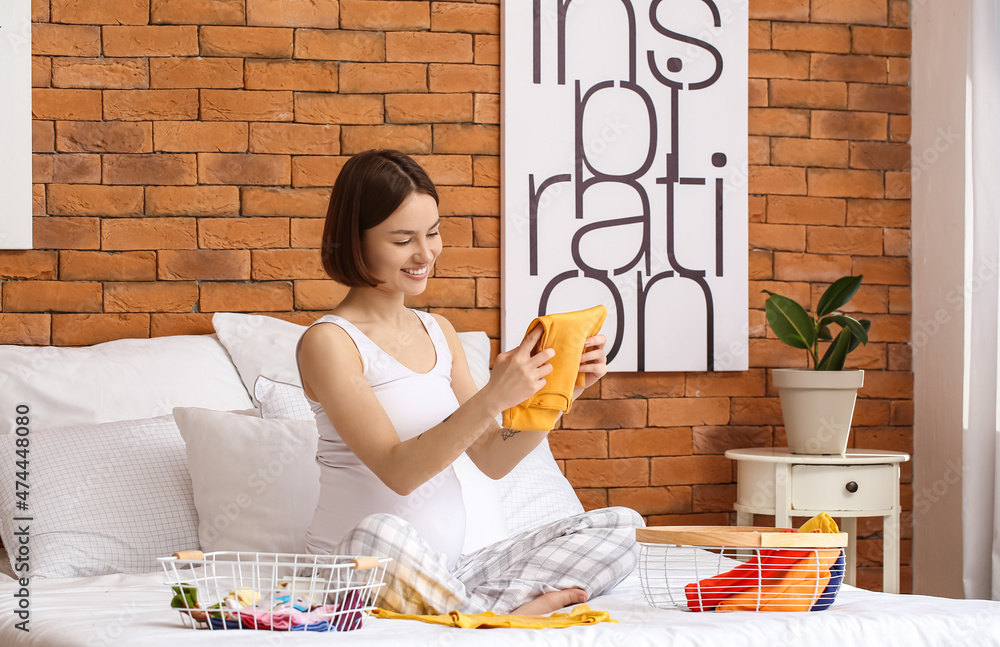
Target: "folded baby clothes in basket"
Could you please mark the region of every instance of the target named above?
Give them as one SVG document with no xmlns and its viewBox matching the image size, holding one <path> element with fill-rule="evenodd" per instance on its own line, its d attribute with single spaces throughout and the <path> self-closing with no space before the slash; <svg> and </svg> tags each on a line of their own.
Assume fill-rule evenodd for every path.
<svg viewBox="0 0 1000 647">
<path fill-rule="evenodd" d="M 568 412 L 572 405 L 573 390 L 575 386 L 583 386 L 583 377 L 579 372 L 580 361 L 585 347 L 585 340 L 599 333 L 607 314 L 606 306 L 600 305 L 585 310 L 547 315 L 534 319 L 528 327 L 526 334 L 536 326 L 542 326 L 543 332 L 538 349 L 553 348 L 557 352 L 550 362 L 554 369 L 546 378 L 546 385 L 532 396 L 520 404 L 503 412 L 503 428 L 521 431 L 552 431 L 559 414 Z"/>
<path fill-rule="evenodd" d="M 583 604 L 574 608 L 568 613 L 553 613 L 548 616 L 500 615 L 489 611 L 477 614 L 464 614 L 453 610 L 449 614 L 433 615 L 424 615 L 404 614 L 378 609 L 373 610 L 373 615 L 380 618 L 417 620 L 423 622 L 469 629 L 482 628 L 532 628 L 536 629 L 557 628 L 606 622 L 618 623 L 610 618 L 609 612 L 591 610 L 588 605 Z"/>
</svg>

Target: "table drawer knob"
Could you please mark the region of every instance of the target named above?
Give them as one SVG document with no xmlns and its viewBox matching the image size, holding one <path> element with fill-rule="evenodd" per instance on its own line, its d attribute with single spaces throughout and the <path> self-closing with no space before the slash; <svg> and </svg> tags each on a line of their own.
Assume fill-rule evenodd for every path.
<svg viewBox="0 0 1000 647">
<path fill-rule="evenodd" d="M 858 491 L 859 487 L 856 481 L 850 481 L 845 485 L 847 492 L 854 493 Z"/>
</svg>

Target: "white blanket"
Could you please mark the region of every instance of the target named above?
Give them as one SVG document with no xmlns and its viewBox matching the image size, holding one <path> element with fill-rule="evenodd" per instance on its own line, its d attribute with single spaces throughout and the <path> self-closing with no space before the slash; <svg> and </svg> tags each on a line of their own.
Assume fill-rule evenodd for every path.
<svg viewBox="0 0 1000 647">
<path fill-rule="evenodd" d="M 636 572 L 609 594 L 592 599 L 591 608 L 610 611 L 617 623 L 544 630 L 517 629 L 463 630 L 410 621 L 369 618 L 362 630 L 330 636 L 322 633 L 194 630 L 183 626 L 178 612 L 168 607 L 172 595 L 162 572 L 137 575 L 119 575 L 88 578 L 38 580 L 31 582 L 29 633 L 15 629 L 16 584 L 5 577 L 0 585 L 0 646 L 54 647 L 121 645 L 133 646 L 284 645 L 300 644 L 399 645 L 419 647 L 512 645 L 650 647 L 767 647 L 827 645 L 831 647 L 948 646 L 1000 647 L 1000 603 L 875 593 L 843 586 L 832 609 L 813 613 L 699 613 L 651 608 L 645 603 Z"/>
</svg>

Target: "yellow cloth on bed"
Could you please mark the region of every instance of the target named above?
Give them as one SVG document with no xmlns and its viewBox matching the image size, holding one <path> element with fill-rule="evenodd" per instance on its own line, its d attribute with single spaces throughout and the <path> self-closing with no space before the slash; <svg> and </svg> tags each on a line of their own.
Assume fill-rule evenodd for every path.
<svg viewBox="0 0 1000 647">
<path fill-rule="evenodd" d="M 469 629 L 482 628 L 531 628 L 535 629 L 558 628 L 607 622 L 618 623 L 611 618 L 608 612 L 591 610 L 588 605 L 583 604 L 574 608 L 568 613 L 553 613 L 549 616 L 499 615 L 489 611 L 477 614 L 465 614 L 455 611 L 441 615 L 418 615 L 397 613 L 377 608 L 371 613 L 379 618 L 416 620 L 428 623 Z"/>
</svg>

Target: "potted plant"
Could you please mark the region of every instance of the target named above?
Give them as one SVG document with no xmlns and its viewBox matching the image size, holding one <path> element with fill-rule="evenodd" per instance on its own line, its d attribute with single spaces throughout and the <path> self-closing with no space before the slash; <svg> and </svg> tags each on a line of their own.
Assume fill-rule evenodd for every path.
<svg viewBox="0 0 1000 647">
<path fill-rule="evenodd" d="M 857 319 L 835 312 L 853 298 L 862 283 L 863 275 L 839 278 L 820 297 L 814 318 L 796 301 L 763 289 L 769 296 L 765 303 L 766 318 L 769 326 L 780 340 L 792 347 L 806 350 L 812 365 L 812 369 L 773 369 L 773 382 L 778 389 L 789 448 L 792 453 L 813 454 L 843 454 L 846 450 L 858 390 L 863 384 L 864 370 L 843 370 L 847 355 L 861 344 L 867 344 L 871 321 Z M 823 355 L 819 355 L 821 341 L 831 342 Z M 835 324 L 841 328 L 835 338 L 829 328 Z"/>
</svg>

